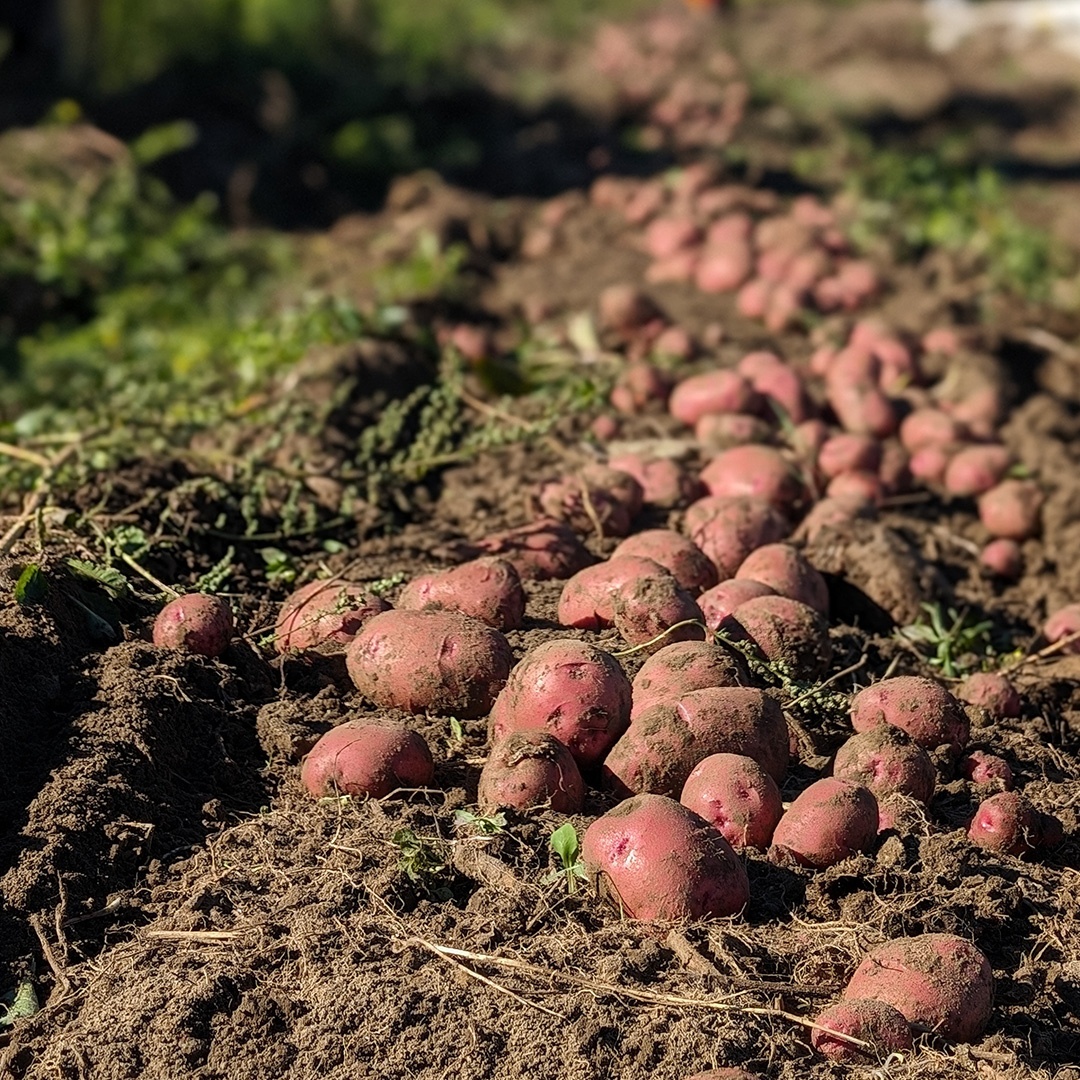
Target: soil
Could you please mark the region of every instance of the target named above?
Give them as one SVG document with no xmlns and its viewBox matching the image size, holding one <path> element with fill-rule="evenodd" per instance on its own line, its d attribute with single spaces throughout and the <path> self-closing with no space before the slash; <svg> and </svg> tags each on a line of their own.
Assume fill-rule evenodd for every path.
<svg viewBox="0 0 1080 1080">
<path fill-rule="evenodd" d="M 998 856 L 971 846 L 964 831 L 981 795 L 943 760 L 934 802 L 906 831 L 885 834 L 874 852 L 817 872 L 746 853 L 752 901 L 739 918 L 679 927 L 630 921 L 555 870 L 547 838 L 564 819 L 548 812 L 512 815 L 494 836 L 453 816 L 472 805 L 487 743 L 486 721 L 406 715 L 373 707 L 351 688 L 340 650 L 277 658 L 262 640 L 289 585 L 264 580 L 255 554 L 241 550 L 230 591 L 239 635 L 218 660 L 166 652 L 149 645 L 150 604 L 123 610 L 112 644 L 94 640 L 75 586 L 52 588 L 40 605 L 0 607 L 0 990 L 31 980 L 43 1008 L 0 1032 L 0 1077 L 114 1080 L 341 1078 L 500 1080 L 675 1080 L 715 1066 L 741 1065 L 764 1077 L 1080 1078 L 1080 656 L 1055 656 L 1017 668 L 1023 715 L 1004 721 L 972 708 L 972 745 L 1006 757 L 1025 795 L 1064 824 L 1065 842 L 1036 857 Z M 866 660 L 832 688 L 844 694 L 885 674 L 936 674 L 892 633 L 934 600 L 990 619 L 1001 653 L 1030 654 L 1048 612 L 1080 596 L 1080 382 L 1075 353 L 1051 336 L 1022 338 L 1040 314 L 1006 300 L 994 325 L 968 326 L 970 354 L 957 365 L 995 380 L 1013 405 L 1002 437 L 1047 490 L 1042 536 L 1024 543 L 1024 577 L 1009 586 L 980 575 L 975 557 L 986 536 L 970 503 L 925 492 L 887 504 L 877 520 L 825 531 L 806 550 L 829 582 L 835 671 Z M 466 237 L 483 284 L 469 314 L 509 343 L 530 304 L 552 319 L 591 307 L 604 284 L 641 280 L 647 260 L 616 216 L 572 195 L 549 249 L 526 258 L 519 245 L 550 204 L 494 200 L 422 177 L 397 187 L 382 214 L 347 219 L 306 246 L 306 268 L 367 295 L 372 238 L 394 234 L 405 251 L 421 230 Z M 934 930 L 974 939 L 995 969 L 996 1003 L 989 1031 L 977 1045 L 948 1047 L 928 1036 L 915 1056 L 871 1070 L 828 1064 L 811 1050 L 805 1022 L 836 998 L 867 949 L 889 939 Z M 584 416 L 567 416 L 543 442 L 492 449 L 400 494 L 396 528 L 377 531 L 359 514 L 354 543 L 336 555 L 300 543 L 291 554 L 312 574 L 319 564 L 366 581 L 453 564 L 462 542 L 532 520 L 528 489 L 596 453 Z M 992 82 L 975 44 L 938 58 L 909 35 L 916 7 L 888 2 L 849 10 L 798 5 L 751 7 L 732 30 L 744 55 L 779 66 L 778 32 L 803 43 L 782 58 L 788 72 L 825 79 L 837 94 L 856 82 L 927 128 L 976 76 Z M 432 788 L 375 801 L 311 799 L 298 782 L 298 761 L 319 735 L 344 720 L 368 716 L 407 723 L 426 737 L 437 763 Z M 432 374 L 404 345 L 313 352 L 279 390 L 321 406 L 329 389 L 349 379 L 353 388 L 320 428 L 281 452 L 318 458 L 323 481 L 378 410 Z M 214 499 L 189 492 L 185 463 L 145 460 L 70 498 L 74 507 L 133 515 L 151 529 L 167 504 L 195 542 L 186 552 L 148 560 L 155 574 L 190 581 L 224 554 Z M 724 364 L 763 344 L 802 356 L 810 350 L 801 330 L 773 335 L 735 313 L 733 303 L 667 284 L 648 291 L 671 317 L 699 339 L 723 325 L 714 354 Z M 882 313 L 912 335 L 966 311 L 938 291 L 935 267 L 890 266 Z M 529 582 L 526 624 L 507 635 L 515 656 L 553 637 L 580 636 L 617 651 L 616 631 L 563 631 L 554 619 L 562 582 Z M 845 737 L 842 719 L 802 711 L 800 754 L 783 787 L 786 801 L 828 769 L 828 756 Z M 622 421 L 626 439 L 679 436 L 669 417 L 652 412 Z M 28 539 L 0 566 L 5 596 L 37 549 Z M 215 440 L 230 452 L 271 437 L 238 425 Z M 425 841 L 426 867 L 407 862 L 404 829 Z M 592 788 L 578 830 L 613 803 Z M 651 510 L 637 524 L 678 526 L 682 512 Z M 1012 135 L 1014 147 L 1042 146 L 1035 123 Z M 775 145 L 768 118 L 751 117 L 751 136 Z M 593 554 L 607 555 L 616 541 L 588 535 Z M 578 53 L 560 60 L 584 85 Z M 436 329 L 463 314 L 431 311 Z M 918 78 L 922 97 L 895 99 Z M 1078 74 L 1056 60 L 1060 80 Z M 641 658 L 622 658 L 632 676 Z"/>
</svg>

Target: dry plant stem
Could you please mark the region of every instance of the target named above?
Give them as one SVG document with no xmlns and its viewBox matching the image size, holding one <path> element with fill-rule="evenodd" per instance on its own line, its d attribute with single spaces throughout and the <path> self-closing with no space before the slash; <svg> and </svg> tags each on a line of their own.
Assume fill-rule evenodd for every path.
<svg viewBox="0 0 1080 1080">
<path fill-rule="evenodd" d="M 833 675 L 804 693 L 790 703 L 790 707 L 796 706 L 819 691 L 830 686 L 843 677 L 859 670 L 866 664 L 868 658 L 867 654 L 863 654 L 859 661 Z"/>
<path fill-rule="evenodd" d="M 146 930 L 142 936 L 165 941 L 183 941 L 201 943 L 221 943 L 235 940 L 256 928 L 249 928 L 225 931 L 193 931 L 171 930 Z"/>
<path fill-rule="evenodd" d="M 545 968 L 518 960 L 443 946 L 413 936 L 402 943 L 421 947 L 442 957 L 455 958 L 490 964 L 544 979 L 556 978 L 587 990 L 606 994 L 618 999 L 627 999 L 649 1004 L 674 1008 L 700 1008 L 720 1012 L 735 1012 L 783 1020 L 814 1030 L 822 1031 L 849 1044 L 865 1050 L 872 1049 L 871 1044 L 794 1014 L 773 1008 L 745 1005 L 732 1000 L 690 998 L 682 995 L 658 993 L 592 979 L 551 968 Z"/>
<path fill-rule="evenodd" d="M 22 460 L 42 468 L 48 468 L 51 463 L 51 459 L 44 455 L 7 442 L 0 441 L 0 454 Z"/>
<path fill-rule="evenodd" d="M 603 527 L 591 498 L 587 485 L 584 480 L 579 478 L 583 507 L 595 530 L 599 539 L 603 540 L 605 535 Z"/>
<path fill-rule="evenodd" d="M 51 491 L 51 481 L 62 464 L 76 453 L 82 443 L 78 442 L 67 446 L 54 457 L 49 459 L 49 463 L 43 470 L 32 493 L 28 496 L 22 513 L 0 539 L 0 555 L 7 553 L 29 525 L 48 498 Z"/>
<path fill-rule="evenodd" d="M 121 560 L 133 570 L 172 599 L 178 599 L 182 594 L 172 587 L 163 582 L 140 564 L 131 556 L 125 553 L 120 553 Z"/>
<path fill-rule="evenodd" d="M 701 627 L 707 635 L 710 631 L 700 620 L 692 619 L 687 619 L 674 624 L 663 631 L 652 639 L 629 648 L 611 653 L 613 657 L 620 657 L 632 655 L 657 643 L 676 630 L 689 625 L 695 625 Z"/>
<path fill-rule="evenodd" d="M 1076 631 L 1037 652 L 1021 658 L 1003 669 L 1003 673 L 1010 673 L 1030 663 L 1041 660 L 1056 654 L 1075 642 L 1080 641 L 1080 631 Z"/>
<path fill-rule="evenodd" d="M 67 996 L 71 989 L 71 984 L 65 968 L 58 960 L 54 950 L 46 935 L 39 915 L 33 913 L 29 920 L 32 928 L 39 941 L 42 953 L 52 972 L 58 987 L 61 991 L 62 998 Z"/>
</svg>

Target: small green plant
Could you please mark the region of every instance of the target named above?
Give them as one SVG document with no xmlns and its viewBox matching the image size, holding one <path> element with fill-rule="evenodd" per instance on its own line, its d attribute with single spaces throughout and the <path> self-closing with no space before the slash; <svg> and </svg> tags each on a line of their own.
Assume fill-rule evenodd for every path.
<svg viewBox="0 0 1080 1080">
<path fill-rule="evenodd" d="M 455 828 L 470 826 L 479 834 L 488 836 L 495 835 L 504 831 L 507 822 L 504 814 L 500 812 L 490 815 L 479 815 L 463 809 L 455 810 L 454 821 Z"/>
<path fill-rule="evenodd" d="M 232 575 L 234 570 L 235 548 L 230 546 L 223 557 L 194 583 L 193 591 L 214 594 L 220 592 Z"/>
<path fill-rule="evenodd" d="M 465 735 L 462 723 L 457 717 L 450 717 L 448 721 L 449 732 L 446 741 L 449 751 L 452 753 L 461 747 L 464 742 Z"/>
<path fill-rule="evenodd" d="M 437 842 L 420 836 L 413 829 L 403 828 L 394 832 L 391 842 L 397 847 L 399 854 L 398 869 L 415 883 L 440 872 L 446 867 L 446 861 L 440 854 Z"/>
<path fill-rule="evenodd" d="M 47 581 L 41 567 L 35 563 L 31 563 L 24 568 L 17 581 L 14 591 L 14 597 L 19 606 L 31 606 L 42 601 L 47 591 Z"/>
<path fill-rule="evenodd" d="M 587 882 L 587 875 L 581 857 L 579 840 L 576 829 L 572 823 L 568 821 L 554 831 L 549 838 L 549 846 L 560 862 L 560 866 L 547 874 L 542 880 L 544 884 L 549 884 L 565 877 L 568 892 L 572 895 L 577 892 L 579 882 Z"/>
<path fill-rule="evenodd" d="M 35 1015 L 40 1009 L 40 1003 L 32 981 L 28 979 L 23 979 L 16 988 L 0 997 L 0 1028 L 13 1025 L 16 1021 Z"/>
<path fill-rule="evenodd" d="M 945 677 L 956 678 L 960 672 L 975 666 L 977 657 L 989 652 L 991 645 L 989 636 L 994 624 L 987 620 L 972 623 L 968 610 L 943 609 L 939 603 L 925 603 L 921 605 L 924 613 L 915 623 L 899 629 L 896 633 L 902 639 L 918 645 L 931 665 L 940 669 Z"/>
<path fill-rule="evenodd" d="M 377 596 L 383 596 L 394 588 L 403 583 L 407 576 L 402 572 L 398 572 L 391 575 L 366 584 L 367 591 Z"/>
<path fill-rule="evenodd" d="M 287 552 L 275 547 L 263 547 L 259 553 L 265 564 L 265 574 L 268 581 L 277 582 L 292 583 L 296 579 L 298 571 L 292 559 Z"/>
</svg>

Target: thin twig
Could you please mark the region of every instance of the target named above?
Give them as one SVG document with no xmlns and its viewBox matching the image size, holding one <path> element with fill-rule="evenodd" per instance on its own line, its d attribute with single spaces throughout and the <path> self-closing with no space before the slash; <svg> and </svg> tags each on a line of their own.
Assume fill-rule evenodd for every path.
<svg viewBox="0 0 1080 1080">
<path fill-rule="evenodd" d="M 0 555 L 6 554 L 19 538 L 48 498 L 51 488 L 51 481 L 62 464 L 77 452 L 81 443 L 71 443 L 51 459 L 49 465 L 42 470 L 34 489 L 25 502 L 23 512 L 0 538 Z"/>
<path fill-rule="evenodd" d="M 144 567 L 128 553 L 120 552 L 119 555 L 122 561 L 133 570 L 170 597 L 177 599 L 182 595 L 179 591 L 163 582 Z"/>
<path fill-rule="evenodd" d="M 593 526 L 599 539 L 603 540 L 605 536 L 604 529 L 592 500 L 588 487 L 584 479 L 579 477 L 578 480 L 580 487 L 583 507 Z"/>
<path fill-rule="evenodd" d="M 10 443 L 0 441 L 0 454 L 22 460 L 42 468 L 48 468 L 52 462 L 49 457 Z"/>
<path fill-rule="evenodd" d="M 707 636 L 709 632 L 708 627 L 698 619 L 686 619 L 672 625 L 653 638 L 647 641 L 620 651 L 615 651 L 610 654 L 615 657 L 622 657 L 631 655 L 649 647 L 664 639 L 674 631 L 688 625 L 695 625 L 701 627 Z"/>
<path fill-rule="evenodd" d="M 223 931 L 205 931 L 159 930 L 149 929 L 145 931 L 142 936 L 159 940 L 171 941 L 187 941 L 199 943 L 215 943 L 235 940 L 254 929 L 254 926 L 242 929 Z"/>
<path fill-rule="evenodd" d="M 42 953 L 52 972 L 58 986 L 62 992 L 62 996 L 66 996 L 71 990 L 71 984 L 65 968 L 57 959 L 55 952 L 44 931 L 40 916 L 36 913 L 31 915 L 29 921 L 39 941 Z"/>
<path fill-rule="evenodd" d="M 1061 651 L 1080 640 L 1080 631 L 1076 631 L 1037 652 L 1023 657 L 1002 669 L 1004 673 L 1012 672 L 1028 664 L 1051 656 Z"/>
</svg>

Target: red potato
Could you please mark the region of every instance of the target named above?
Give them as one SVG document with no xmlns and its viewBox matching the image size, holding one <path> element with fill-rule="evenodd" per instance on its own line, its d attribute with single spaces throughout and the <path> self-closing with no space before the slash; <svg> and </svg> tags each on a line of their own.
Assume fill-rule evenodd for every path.
<svg viewBox="0 0 1080 1080">
<path fill-rule="evenodd" d="M 1044 625 L 1043 634 L 1049 644 L 1056 644 L 1080 634 L 1080 604 L 1070 604 L 1058 610 L 1050 616 Z M 1080 654 L 1080 636 L 1066 643 L 1060 651 L 1069 654 Z"/>
<path fill-rule="evenodd" d="M 1020 541 L 1036 536 L 1040 530 L 1043 495 L 1037 484 L 1032 480 L 1006 479 L 982 494 L 978 500 L 978 511 L 981 522 L 994 537 Z"/>
<path fill-rule="evenodd" d="M 972 783 L 978 785 L 1000 785 L 1004 791 L 1012 791 L 1014 784 L 1014 776 L 1011 768 L 1003 758 L 977 750 L 962 759 L 959 765 L 960 774 Z"/>
<path fill-rule="evenodd" d="M 771 443 L 774 438 L 774 428 L 761 418 L 744 414 L 726 413 L 724 414 L 707 414 L 701 417 L 695 425 L 695 438 L 709 448 L 726 449 L 736 446 L 754 443 L 758 444 Z"/>
<path fill-rule="evenodd" d="M 509 561 L 496 557 L 488 557 L 469 562 L 449 570 L 420 576 L 407 584 L 399 596 L 396 605 L 399 610 L 452 610 L 473 617 L 498 630 L 512 630 L 521 626 L 526 606 L 526 597 L 517 571 Z"/>
<path fill-rule="evenodd" d="M 855 853 L 869 850 L 875 841 L 878 830 L 878 806 L 874 794 L 864 785 L 847 780 L 831 777 L 816 781 L 800 794 L 781 819 L 774 832 L 772 849 L 776 856 L 789 856 L 802 865 L 818 868 L 832 866 Z"/>
<path fill-rule="evenodd" d="M 871 999 L 846 999 L 828 1008 L 817 1017 L 811 1039 L 813 1047 L 826 1058 L 835 1061 L 868 1064 L 874 1064 L 894 1054 L 912 1050 L 913 1042 L 910 1026 L 903 1014 L 887 1003 Z M 865 1049 L 837 1035 L 851 1037 L 870 1046 Z"/>
<path fill-rule="evenodd" d="M 339 725 L 323 735 L 304 759 L 301 769 L 301 781 L 312 796 L 340 795 L 363 796 L 380 799 L 401 788 L 411 789 L 429 787 L 434 777 L 433 759 L 427 744 L 418 733 L 401 727 L 353 721 Z"/>
<path fill-rule="evenodd" d="M 651 263 L 645 271 L 645 280 L 652 285 L 671 282 L 686 282 L 694 279 L 698 271 L 702 258 L 701 252 L 696 248 L 690 248 Z M 654 351 L 661 351 L 654 346 Z"/>
<path fill-rule="evenodd" d="M 807 420 L 811 409 L 803 381 L 798 372 L 783 362 L 757 372 L 750 379 L 752 387 L 766 401 L 765 414 L 768 418 L 778 414 L 797 425 Z"/>
<path fill-rule="evenodd" d="M 522 580 L 561 580 L 569 578 L 594 562 L 594 558 L 574 532 L 565 524 L 549 518 L 543 518 L 530 524 L 491 535 L 476 542 L 473 546 L 478 554 L 497 555 L 512 563 Z"/>
<path fill-rule="evenodd" d="M 914 452 L 910 460 L 910 470 L 913 478 L 928 485 L 937 486 L 943 484 L 944 478 L 951 456 L 949 449 L 941 446 L 928 446 Z"/>
<path fill-rule="evenodd" d="M 753 230 L 753 221 L 749 215 L 743 212 L 735 212 L 726 214 L 710 225 L 706 233 L 705 241 L 708 246 L 722 248 L 729 244 L 741 241 L 749 241 Z"/>
<path fill-rule="evenodd" d="M 664 457 L 649 458 L 639 454 L 624 453 L 613 456 L 610 460 L 611 467 L 630 474 L 641 485 L 644 504 L 670 509 L 686 505 L 702 496 L 706 489 L 681 461 Z"/>
<path fill-rule="evenodd" d="M 557 616 L 560 625 L 581 629 L 598 629 L 613 625 L 614 619 L 613 596 L 626 582 L 653 577 L 671 577 L 670 573 L 654 560 L 634 555 L 620 555 L 580 571 L 567 581 L 561 593 Z"/>
<path fill-rule="evenodd" d="M 1014 462 L 1014 457 L 1006 447 L 998 445 L 977 445 L 963 448 L 951 458 L 945 472 L 944 483 L 946 490 L 950 495 L 962 497 L 980 495 L 997 485 Z"/>
<path fill-rule="evenodd" d="M 334 579 L 313 581 L 297 590 L 283 603 L 275 628 L 274 648 L 280 653 L 311 648 L 324 642 L 348 643 L 370 617 L 391 608 L 385 600 L 368 592 L 365 586 Z"/>
<path fill-rule="evenodd" d="M 800 458 L 815 462 L 821 448 L 829 438 L 829 428 L 821 419 L 812 419 L 795 426 L 789 438 L 789 442 L 792 448 Z"/>
<path fill-rule="evenodd" d="M 831 394 L 829 403 L 844 429 L 849 432 L 872 435 L 878 438 L 885 438 L 895 433 L 898 425 L 897 412 L 892 402 L 876 387 L 865 390 L 849 387 Z"/>
<path fill-rule="evenodd" d="M 746 686 L 752 683 L 742 656 L 737 652 L 710 641 L 688 641 L 670 644 L 651 655 L 640 668 L 632 683 L 632 700 L 631 721 L 655 704 L 677 702 L 684 694 L 700 689 L 730 686 Z"/>
<path fill-rule="evenodd" d="M 614 284 L 604 289 L 600 294 L 598 305 L 601 326 L 622 336 L 631 335 L 660 316 L 659 308 L 652 300 L 633 285 L 625 284 Z"/>
<path fill-rule="evenodd" d="M 961 347 L 960 335 L 951 327 L 939 327 L 928 331 L 923 337 L 921 343 L 924 351 L 928 353 L 941 353 L 947 355 L 952 355 L 958 352 Z"/>
<path fill-rule="evenodd" d="M 755 413 L 760 409 L 761 399 L 746 380 L 736 372 L 725 369 L 692 376 L 679 382 L 672 391 L 669 401 L 669 411 L 674 418 L 693 427 L 703 416 L 710 414 L 737 413 Z"/>
<path fill-rule="evenodd" d="M 857 493 L 838 496 L 831 496 L 816 503 L 804 519 L 800 527 L 808 540 L 812 541 L 824 530 L 830 528 L 841 528 L 858 518 L 873 517 L 875 512 L 874 504 L 864 497 L 862 493 Z"/>
<path fill-rule="evenodd" d="M 694 769 L 684 784 L 680 798 L 681 803 L 708 821 L 736 850 L 745 847 L 767 848 L 783 812 L 781 793 L 776 783 L 760 764 L 747 756 L 735 754 L 714 754 L 703 759 Z"/>
<path fill-rule="evenodd" d="M 661 259 L 669 257 L 699 242 L 701 238 L 701 232 L 698 226 L 692 219 L 671 216 L 657 218 L 650 222 L 645 231 L 644 238 L 645 250 L 653 259 Z"/>
<path fill-rule="evenodd" d="M 778 368 L 786 367 L 785 361 L 776 353 L 769 350 L 760 349 L 751 351 L 743 356 L 736 365 L 736 369 L 740 375 L 750 382 Z"/>
<path fill-rule="evenodd" d="M 576 474 L 539 484 L 534 496 L 534 502 L 541 513 L 566 523 L 583 533 L 593 532 L 598 524 L 607 536 L 625 536 L 629 534 L 632 520 L 640 510 L 643 502 L 643 490 L 637 480 L 627 473 L 596 464 L 583 466 Z"/>
<path fill-rule="evenodd" d="M 784 515 L 764 500 L 746 496 L 712 497 L 700 500 L 688 509 L 684 526 L 695 543 L 715 565 L 721 578 L 734 576 L 738 568 L 751 552 L 761 546 L 782 540 L 791 530 Z"/>
<path fill-rule="evenodd" d="M 1017 580 L 1023 574 L 1023 557 L 1021 547 L 1015 540 L 1000 539 L 989 542 L 979 555 L 980 565 L 992 574 L 1007 581 Z"/>
<path fill-rule="evenodd" d="M 643 224 L 655 216 L 663 207 L 667 199 L 667 194 L 661 183 L 644 183 L 630 197 L 623 206 L 624 217 L 631 224 Z"/>
<path fill-rule="evenodd" d="M 843 473 L 853 471 L 876 472 L 881 464 L 882 448 L 880 441 L 869 436 L 848 434 L 840 434 L 830 438 L 821 446 L 817 459 L 818 468 L 825 477 L 830 479 Z"/>
<path fill-rule="evenodd" d="M 946 447 L 960 442 L 967 437 L 966 428 L 954 417 L 937 408 L 917 408 L 903 419 L 899 427 L 899 437 L 903 446 L 912 454 L 930 447 Z"/>
<path fill-rule="evenodd" d="M 690 539 L 672 530 L 662 529 L 653 529 L 640 532 L 622 541 L 611 554 L 612 559 L 629 555 L 650 559 L 669 571 L 681 587 L 694 596 L 717 583 L 716 567 Z"/>
<path fill-rule="evenodd" d="M 811 607 L 827 617 L 829 612 L 829 598 L 827 585 L 823 577 L 797 548 L 785 542 L 761 546 L 750 554 L 740 566 L 735 576 L 735 580 L 751 580 L 769 587 L 773 593 L 798 601 Z"/>
<path fill-rule="evenodd" d="M 1011 681 L 1004 674 L 993 672 L 976 672 L 966 677 L 959 687 L 956 696 L 961 700 L 984 708 L 996 718 L 1019 717 L 1022 703 L 1019 693 Z"/>
<path fill-rule="evenodd" d="M 698 597 L 698 603 L 709 629 L 715 631 L 727 616 L 743 603 L 753 598 L 776 594 L 772 588 L 756 580 L 744 579 L 728 579 Z"/>
<path fill-rule="evenodd" d="M 936 781 L 936 769 L 928 753 L 899 729 L 887 725 L 851 736 L 836 752 L 832 772 L 835 777 L 863 784 L 880 800 L 895 795 L 905 795 L 927 805 L 933 794 Z"/>
<path fill-rule="evenodd" d="M 895 831 L 899 836 L 927 835 L 927 806 L 918 800 L 902 795 L 878 797 L 878 835 L 890 831 Z"/>
<path fill-rule="evenodd" d="M 620 665 L 611 655 L 585 642 L 567 639 L 549 641 L 529 651 L 515 668 L 491 709 L 489 723 L 492 740 L 499 741 L 515 731 L 545 731 L 567 746 L 580 766 L 585 769 L 600 761 L 628 726 L 631 704 L 631 686 Z"/>
<path fill-rule="evenodd" d="M 514 659 L 509 645 L 502 634 L 478 620 L 456 612 L 391 610 L 372 617 L 348 646 L 345 659 L 348 672 L 356 688 L 379 707 L 402 709 L 411 713 L 429 712 L 469 719 L 486 715 L 508 678 Z"/>
<path fill-rule="evenodd" d="M 832 345 L 822 345 L 817 348 L 811 356 L 809 364 L 809 369 L 812 374 L 821 378 L 825 377 L 831 364 L 837 355 L 837 351 Z"/>
<path fill-rule="evenodd" d="M 778 284 L 770 294 L 764 320 L 766 328 L 775 333 L 788 329 L 796 322 L 796 317 L 802 308 L 801 299 L 797 292 L 785 284 Z"/>
<path fill-rule="evenodd" d="M 890 941 L 871 951 L 855 971 L 843 994 L 845 1000 L 873 999 L 892 1005 L 913 1025 L 923 1026 L 949 1042 L 976 1042 L 989 1023 L 993 1002 L 993 978 L 991 966 L 980 950 L 968 941 L 950 934 L 930 933 Z"/>
<path fill-rule="evenodd" d="M 482 810 L 488 811 L 500 808 L 510 808 L 521 811 L 539 807 L 546 807 L 558 813 L 579 814 L 583 805 L 585 788 L 579 769 L 568 747 L 553 736 L 541 731 L 515 731 L 495 743 L 479 777 L 477 801 Z"/>
<path fill-rule="evenodd" d="M 827 621 L 821 613 L 805 604 L 787 597 L 773 595 L 753 598 L 740 605 L 719 624 L 718 632 L 734 642 L 753 642 L 766 663 L 781 667 L 790 677 L 798 679 L 815 679 L 828 669 L 832 654 Z"/>
<path fill-rule="evenodd" d="M 990 797 L 980 804 L 969 826 L 968 837 L 975 846 L 997 853 L 1017 856 L 1044 846 L 1051 846 L 1062 840 L 1062 827 L 1058 820 L 1035 809 L 1025 797 L 1016 791 L 1006 790 Z"/>
<path fill-rule="evenodd" d="M 662 576 L 640 577 L 626 582 L 616 590 L 612 597 L 613 625 L 630 647 L 648 653 L 653 653 L 675 642 L 704 640 L 705 632 L 702 613 L 690 594 L 680 586 L 672 576 L 666 573 Z"/>
<path fill-rule="evenodd" d="M 592 823 L 582 838 L 582 858 L 586 870 L 595 887 L 629 917 L 642 920 L 675 920 L 733 916 L 749 902 L 749 883 L 742 862 L 717 830 L 673 799 L 647 793 L 624 801 Z"/>
<path fill-rule="evenodd" d="M 824 491 L 827 498 L 838 499 L 852 498 L 864 501 L 876 507 L 882 506 L 885 496 L 885 487 L 877 473 L 858 471 L 843 472 L 831 480 Z"/>
<path fill-rule="evenodd" d="M 672 381 L 669 376 L 651 363 L 639 360 L 629 363 L 618 376 L 611 397 L 611 404 L 621 412 L 628 414 L 636 414 L 652 404 L 664 405 L 671 391 Z"/>
<path fill-rule="evenodd" d="M 769 446 L 745 445 L 722 451 L 701 471 L 700 478 L 711 495 L 733 497 L 744 496 L 762 499 L 782 512 L 797 511 L 808 497 L 803 480 L 791 463 L 777 450 Z"/>
<path fill-rule="evenodd" d="M 736 291 L 746 282 L 753 270 L 753 257 L 749 245 L 744 242 L 734 241 L 719 249 L 707 246 L 701 255 L 694 272 L 694 281 L 700 291 L 708 293 L 719 293 Z"/>
<path fill-rule="evenodd" d="M 153 645 L 165 648 L 186 651 L 209 657 L 218 657 L 228 647 L 234 628 L 232 613 L 228 603 L 219 597 L 201 593 L 191 593 L 172 600 L 163 607 L 155 619 L 152 634 Z"/>
<path fill-rule="evenodd" d="M 652 351 L 657 356 L 686 361 L 692 359 L 696 351 L 695 344 L 689 333 L 683 328 L 679 326 L 669 326 L 658 335 L 652 345 Z M 697 258 L 696 254 L 692 254 L 693 259 Z"/>
<path fill-rule="evenodd" d="M 760 278 L 752 278 L 739 289 L 736 302 L 737 309 L 744 317 L 752 319 L 760 319 L 764 317 L 773 291 L 773 286 L 768 282 Z"/>
<path fill-rule="evenodd" d="M 779 783 L 784 778 L 789 758 L 788 727 L 778 704 L 760 690 L 742 687 L 712 687 L 684 693 L 676 702 L 661 702 L 639 712 L 604 761 L 601 773 L 604 786 L 622 797 L 644 792 L 678 796 L 694 767 L 707 756 L 718 753 L 742 754 L 758 762 Z"/>
<path fill-rule="evenodd" d="M 933 680 L 917 676 L 899 676 L 880 681 L 858 692 L 851 701 L 851 720 L 855 731 L 861 733 L 886 724 L 902 729 L 919 745 L 928 750 L 947 744 L 955 754 L 967 743 L 971 731 L 968 718 L 954 696 Z"/>
<path fill-rule="evenodd" d="M 1000 386 L 986 385 L 967 395 L 964 399 L 952 406 L 952 414 L 959 422 L 964 423 L 974 437 L 988 439 L 994 437 L 1004 413 L 1005 404 Z"/>
</svg>

